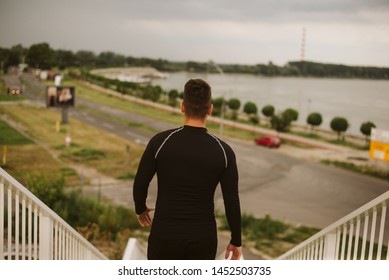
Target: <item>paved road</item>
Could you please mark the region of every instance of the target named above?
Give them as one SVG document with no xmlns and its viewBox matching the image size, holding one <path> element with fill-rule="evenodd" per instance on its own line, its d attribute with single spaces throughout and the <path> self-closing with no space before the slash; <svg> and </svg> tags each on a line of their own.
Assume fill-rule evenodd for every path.
<svg viewBox="0 0 389 280">
<path fill-rule="evenodd" d="M 256 216 L 263 216 L 267 214 L 291 223 L 308 225 L 322 228 L 328 225 L 356 209 L 377 196 L 389 190 L 389 183 L 381 180 L 287 156 L 276 150 L 271 150 L 257 146 L 253 143 L 229 139 L 225 139 L 233 148 L 236 152 L 240 177 L 240 188 L 242 211 L 254 214 Z M 125 121 L 145 123 L 157 131 L 172 128 L 171 124 L 115 109 L 77 97 L 77 104 L 82 104 L 84 108 L 89 108 L 94 110 L 71 109 L 71 116 L 103 130 L 115 133 L 127 139 L 144 143 L 151 137 L 151 133 L 126 125 L 122 121 L 118 122 L 101 114 L 92 113 L 93 111 L 102 112 Z M 42 91 L 44 87 L 38 82 L 26 76 L 30 83 Z M 219 209 L 223 208 L 220 192 L 216 193 L 216 204 Z M 150 191 L 151 202 L 155 200 L 156 190 L 154 181 Z M 27 91 L 26 96 L 39 100 L 43 97 Z"/>
<path fill-rule="evenodd" d="M 322 228 L 341 218 L 377 196 L 389 190 L 389 183 L 383 181 L 342 170 L 290 157 L 275 151 L 247 144 L 231 142 L 232 147 L 236 150 L 240 172 L 240 187 L 242 208 L 258 216 L 269 215 L 298 224 L 303 224 Z"/>
</svg>

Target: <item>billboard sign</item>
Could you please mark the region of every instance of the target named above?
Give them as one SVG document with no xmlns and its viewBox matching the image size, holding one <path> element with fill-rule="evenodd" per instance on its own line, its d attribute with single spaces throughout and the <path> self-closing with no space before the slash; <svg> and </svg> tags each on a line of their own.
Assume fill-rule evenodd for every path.
<svg viewBox="0 0 389 280">
<path fill-rule="evenodd" d="M 74 107 L 75 101 L 75 88 L 71 86 L 48 86 L 46 89 L 46 106 L 49 107 Z"/>
<path fill-rule="evenodd" d="M 371 158 L 380 160 L 387 161 L 389 162 L 389 131 L 388 131 L 377 129 L 372 128 L 371 132 L 370 151 L 370 156 Z"/>
</svg>

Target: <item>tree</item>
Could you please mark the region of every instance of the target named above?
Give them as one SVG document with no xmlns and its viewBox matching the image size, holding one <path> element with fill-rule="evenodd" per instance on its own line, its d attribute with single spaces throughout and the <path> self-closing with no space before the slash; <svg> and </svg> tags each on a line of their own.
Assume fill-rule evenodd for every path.
<svg viewBox="0 0 389 280">
<path fill-rule="evenodd" d="M 188 61 L 186 65 L 186 70 L 190 72 L 207 72 L 208 68 L 209 68 L 207 63 L 201 63 L 193 61 Z"/>
<path fill-rule="evenodd" d="M 249 121 L 253 123 L 254 124 L 258 124 L 259 122 L 259 118 L 257 115 L 257 111 L 258 111 L 257 107 L 255 103 L 248 101 L 250 102 L 246 102 L 244 106 L 243 111 L 248 115 Z"/>
<path fill-rule="evenodd" d="M 22 46 L 23 45 L 19 44 L 14 46 L 9 50 L 8 65 L 8 66 L 12 66 L 10 65 L 16 66 L 20 63 L 24 62 L 25 57 L 27 52 L 27 49 Z"/>
<path fill-rule="evenodd" d="M 75 54 L 78 66 L 84 67 L 88 67 L 95 66 L 96 64 L 97 58 L 95 54 L 91 51 L 84 50 L 80 50 Z"/>
<path fill-rule="evenodd" d="M 376 128 L 376 125 L 373 123 L 369 121 L 367 122 L 362 123 L 360 129 L 361 133 L 365 135 L 366 139 L 365 137 L 366 143 L 368 143 L 370 135 L 371 135 L 371 130 L 372 128 Z"/>
<path fill-rule="evenodd" d="M 0 74 L 3 74 L 9 66 L 9 60 L 10 50 L 5 48 L 1 48 L 0 46 Z"/>
<path fill-rule="evenodd" d="M 168 104 L 173 107 L 175 107 L 177 104 L 177 99 L 179 95 L 178 91 L 174 89 L 168 92 Z"/>
<path fill-rule="evenodd" d="M 314 112 L 312 113 L 310 113 L 307 118 L 307 124 L 311 125 L 311 128 L 313 131 L 314 127 L 315 126 L 320 126 L 322 122 L 322 117 L 320 113 Z"/>
<path fill-rule="evenodd" d="M 285 114 L 281 113 L 282 114 L 277 114 L 272 116 L 270 121 L 272 128 L 279 132 L 287 132 L 289 129 L 291 121 Z"/>
<path fill-rule="evenodd" d="M 269 117 L 273 116 L 275 110 L 274 106 L 270 105 L 267 105 L 263 107 L 262 110 L 262 114 L 267 117 Z"/>
<path fill-rule="evenodd" d="M 257 113 L 257 107 L 255 103 L 248 101 L 250 102 L 246 102 L 244 106 L 243 111 L 248 115 L 252 115 L 252 114 L 256 115 Z"/>
<path fill-rule="evenodd" d="M 54 62 L 54 52 L 50 47 L 48 43 L 41 43 L 37 44 L 31 45 L 27 52 L 27 63 L 32 67 L 44 69 L 51 69 L 52 66 L 53 68 Z"/>
<path fill-rule="evenodd" d="M 60 69 L 64 69 L 71 66 L 76 66 L 76 64 L 77 60 L 75 55 L 72 51 L 66 50 L 57 50 L 54 52 L 56 63 L 56 64 Z"/>
<path fill-rule="evenodd" d="M 287 109 L 282 113 L 284 117 L 285 118 L 291 121 L 297 121 L 299 115 L 298 111 L 294 110 L 296 109 L 289 108 Z"/>
<path fill-rule="evenodd" d="M 212 114 L 212 115 L 216 116 L 220 116 L 222 111 L 223 103 L 225 102 L 223 97 L 219 97 L 212 100 L 213 107 Z"/>
<path fill-rule="evenodd" d="M 107 52 L 101 52 L 97 58 L 97 62 L 100 67 L 111 67 L 109 66 L 117 67 L 121 67 L 125 65 L 125 58 L 123 55 L 119 55 L 115 53 L 109 51 Z"/>
<path fill-rule="evenodd" d="M 342 132 L 344 132 L 348 129 L 349 125 L 348 120 L 342 117 L 336 117 L 334 118 L 333 118 L 330 124 L 331 129 L 338 133 L 338 140 L 340 140 L 340 136 Z"/>
<path fill-rule="evenodd" d="M 240 108 L 241 104 L 240 100 L 235 98 L 231 98 L 228 102 L 228 106 L 230 110 L 231 109 L 233 113 L 232 114 L 232 119 L 235 120 L 237 119 L 237 113 Z"/>
</svg>

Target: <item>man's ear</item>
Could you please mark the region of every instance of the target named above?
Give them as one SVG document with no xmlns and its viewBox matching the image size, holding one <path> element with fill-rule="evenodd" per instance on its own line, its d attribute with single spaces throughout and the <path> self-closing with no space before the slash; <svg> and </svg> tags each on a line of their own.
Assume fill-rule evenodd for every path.
<svg viewBox="0 0 389 280">
<path fill-rule="evenodd" d="M 185 109 L 184 104 L 185 103 L 181 102 L 181 112 L 184 113 L 185 113 Z"/>
<path fill-rule="evenodd" d="M 211 115 L 213 109 L 213 105 L 212 103 L 209 107 L 207 114 L 207 115 Z"/>
</svg>

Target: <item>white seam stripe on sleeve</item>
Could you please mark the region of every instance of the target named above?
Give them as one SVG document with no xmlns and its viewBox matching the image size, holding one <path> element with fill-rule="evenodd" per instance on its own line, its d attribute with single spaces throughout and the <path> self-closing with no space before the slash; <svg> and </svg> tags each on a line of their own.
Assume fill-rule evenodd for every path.
<svg viewBox="0 0 389 280">
<path fill-rule="evenodd" d="M 185 127 L 182 127 L 170 133 L 168 136 L 163 142 L 157 151 L 155 155 L 155 159 L 157 158 L 158 154 L 163 146 L 170 137 L 175 133 L 180 131 Z"/>
<path fill-rule="evenodd" d="M 224 148 L 218 138 L 208 132 L 207 133 L 217 141 L 223 152 L 225 160 L 225 168 L 227 168 L 228 164 L 226 153 Z"/>
</svg>

